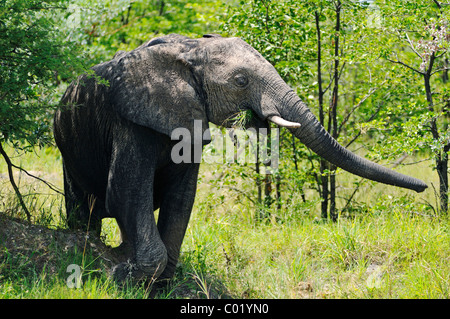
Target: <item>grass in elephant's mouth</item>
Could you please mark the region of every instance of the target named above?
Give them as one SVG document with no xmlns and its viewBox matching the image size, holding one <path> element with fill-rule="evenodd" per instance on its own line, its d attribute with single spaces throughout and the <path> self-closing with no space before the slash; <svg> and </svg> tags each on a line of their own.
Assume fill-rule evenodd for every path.
<svg viewBox="0 0 450 319">
<path fill-rule="evenodd" d="M 354 198 L 355 202 L 364 203 L 353 207 L 334 224 L 317 219 L 320 201 L 303 201 L 300 195 L 292 194 L 288 204 L 284 202 L 278 211 L 274 205 L 267 213 L 265 220 L 257 222 L 255 206 L 246 195 L 256 196 L 252 185 L 244 180 L 236 179 L 233 185 L 222 184 L 218 187 L 211 188 L 215 178 L 214 169 L 204 164 L 193 214 L 184 240 L 179 266 L 175 277 L 166 288 L 159 291 L 156 298 L 420 298 L 448 298 L 450 294 L 450 231 L 448 217 L 435 218 L 425 202 L 434 202 L 433 192 L 414 197 L 410 192 L 392 188 L 386 194 L 387 186 L 367 184 Z M 0 298 L 146 298 L 149 294 L 146 286 L 119 288 L 100 270 L 107 263 L 93 247 L 86 252 L 84 258 L 86 264 L 82 287 L 70 290 L 67 286 L 67 265 L 81 263 L 84 249 L 75 249 L 66 230 L 56 230 L 63 222 L 59 217 L 63 212 L 62 198 L 50 194 L 45 186 L 23 177 L 20 183 L 21 189 L 29 195 L 25 197 L 33 209 L 35 221 L 45 227 L 37 226 L 32 231 L 14 223 L 14 228 L 0 227 Z M 22 157 L 24 167 L 40 174 L 62 188 L 61 164 L 56 151 L 52 149 L 42 149 L 37 156 Z M 6 178 L 0 176 L 2 211 L 11 215 L 21 214 Z M 104 228 L 108 243 L 117 245 L 119 233 L 112 220 Z M 403 170 L 430 183 L 428 169 L 425 165 L 419 169 L 406 166 Z M 338 177 L 343 188 L 353 185 L 354 177 L 341 173 Z M 15 239 L 6 244 L 5 238 Z M 338 205 L 346 204 L 344 199 Z"/>
<path fill-rule="evenodd" d="M 243 110 L 231 117 L 228 121 L 231 125 L 233 128 L 240 129 L 245 128 L 247 124 L 251 121 L 254 115 L 252 110 L 248 109 L 247 110 Z"/>
</svg>

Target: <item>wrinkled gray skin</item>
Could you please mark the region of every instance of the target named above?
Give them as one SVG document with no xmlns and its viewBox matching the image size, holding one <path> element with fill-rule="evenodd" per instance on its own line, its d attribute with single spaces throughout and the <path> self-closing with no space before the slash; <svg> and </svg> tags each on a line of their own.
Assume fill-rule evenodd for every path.
<svg viewBox="0 0 450 319">
<path fill-rule="evenodd" d="M 281 78 L 273 67 L 257 51 L 240 39 L 208 35 L 198 39 L 191 39 L 176 34 L 154 39 L 130 52 L 119 52 L 112 60 L 93 67 L 97 75 L 109 81 L 109 87 L 98 83 L 95 79 L 82 76 L 68 88 L 62 100 L 66 107 L 56 112 L 54 130 L 56 142 L 63 156 L 66 205 L 70 228 L 87 227 L 91 209 L 90 228 L 99 229 L 102 218 L 111 217 L 116 219 L 121 230 L 123 242 L 121 248 L 125 254 L 123 263 L 116 265 L 114 272 L 115 279 L 168 278 L 173 276 L 195 197 L 199 163 L 174 164 L 170 157 L 172 147 L 177 143 L 169 138 L 175 128 L 184 127 L 193 133 L 193 120 L 201 120 L 205 131 L 209 122 L 229 127 L 229 120 L 241 110 L 251 110 L 254 116 L 248 127 L 266 127 L 267 119 L 281 118 L 290 122 L 276 122 L 289 127 L 293 134 L 316 153 L 332 163 L 352 173 L 372 180 L 421 192 L 428 186 L 421 181 L 395 172 L 361 158 L 348 151 L 332 139 L 303 102 Z M 157 225 L 152 212 L 160 208 Z M 88 203 L 91 194 L 96 198 L 94 205 Z"/>
</svg>

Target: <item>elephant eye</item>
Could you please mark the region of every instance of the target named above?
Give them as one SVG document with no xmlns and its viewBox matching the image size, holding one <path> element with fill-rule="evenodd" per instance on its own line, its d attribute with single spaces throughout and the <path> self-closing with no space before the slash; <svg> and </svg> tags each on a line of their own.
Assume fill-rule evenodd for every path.
<svg viewBox="0 0 450 319">
<path fill-rule="evenodd" d="M 243 74 L 238 74 L 234 77 L 234 81 L 237 86 L 242 87 L 246 87 L 249 82 L 247 76 L 246 76 Z"/>
</svg>

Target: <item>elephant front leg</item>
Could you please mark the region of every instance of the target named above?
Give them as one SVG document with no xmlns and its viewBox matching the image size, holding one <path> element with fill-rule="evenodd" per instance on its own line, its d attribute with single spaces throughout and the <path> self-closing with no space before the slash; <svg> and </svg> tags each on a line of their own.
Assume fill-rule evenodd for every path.
<svg viewBox="0 0 450 319">
<path fill-rule="evenodd" d="M 164 244 L 159 235 L 154 216 L 153 202 L 154 176 L 156 161 L 151 144 L 146 148 L 135 144 L 131 141 L 123 145 L 114 156 L 110 170 L 107 191 L 107 208 L 110 215 L 115 217 L 125 240 L 124 246 L 131 250 L 126 254 L 131 257 L 114 267 L 113 276 L 119 283 L 131 278 L 137 282 L 142 279 L 156 279 L 165 269 L 167 262 L 167 251 Z"/>
<path fill-rule="evenodd" d="M 195 198 L 199 168 L 199 164 L 174 164 L 170 167 L 165 169 L 164 173 L 157 174 L 157 184 L 159 189 L 157 193 L 161 199 L 161 203 L 158 220 L 158 229 L 162 240 L 167 250 L 168 260 L 166 267 L 159 279 L 162 280 L 172 278 L 175 272 L 184 236 L 187 228 Z"/>
</svg>

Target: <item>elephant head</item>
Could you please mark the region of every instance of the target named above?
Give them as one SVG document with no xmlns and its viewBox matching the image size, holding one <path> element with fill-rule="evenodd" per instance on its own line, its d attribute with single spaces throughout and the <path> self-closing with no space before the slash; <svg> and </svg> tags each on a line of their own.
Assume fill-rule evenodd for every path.
<svg viewBox="0 0 450 319">
<path fill-rule="evenodd" d="M 128 53 L 119 53 L 114 60 L 118 67 L 103 68 L 115 74 L 110 78 L 111 89 L 115 96 L 112 98 L 114 109 L 121 115 L 131 121 L 170 136 L 173 130 L 180 127 L 186 128 L 193 133 L 194 120 L 201 120 L 205 131 L 209 122 L 224 126 L 232 125 L 230 120 L 241 111 L 247 111 L 254 114 L 250 126 L 264 126 L 267 119 L 282 127 L 286 127 L 303 143 L 313 151 L 331 163 L 353 174 L 379 182 L 423 192 L 428 186 L 420 180 L 401 174 L 365 159 L 349 151 L 332 138 L 305 104 L 282 79 L 272 65 L 256 50 L 239 38 L 225 38 L 215 35 L 207 35 L 199 39 L 192 39 L 177 35 L 170 35 L 155 39 Z"/>
</svg>

